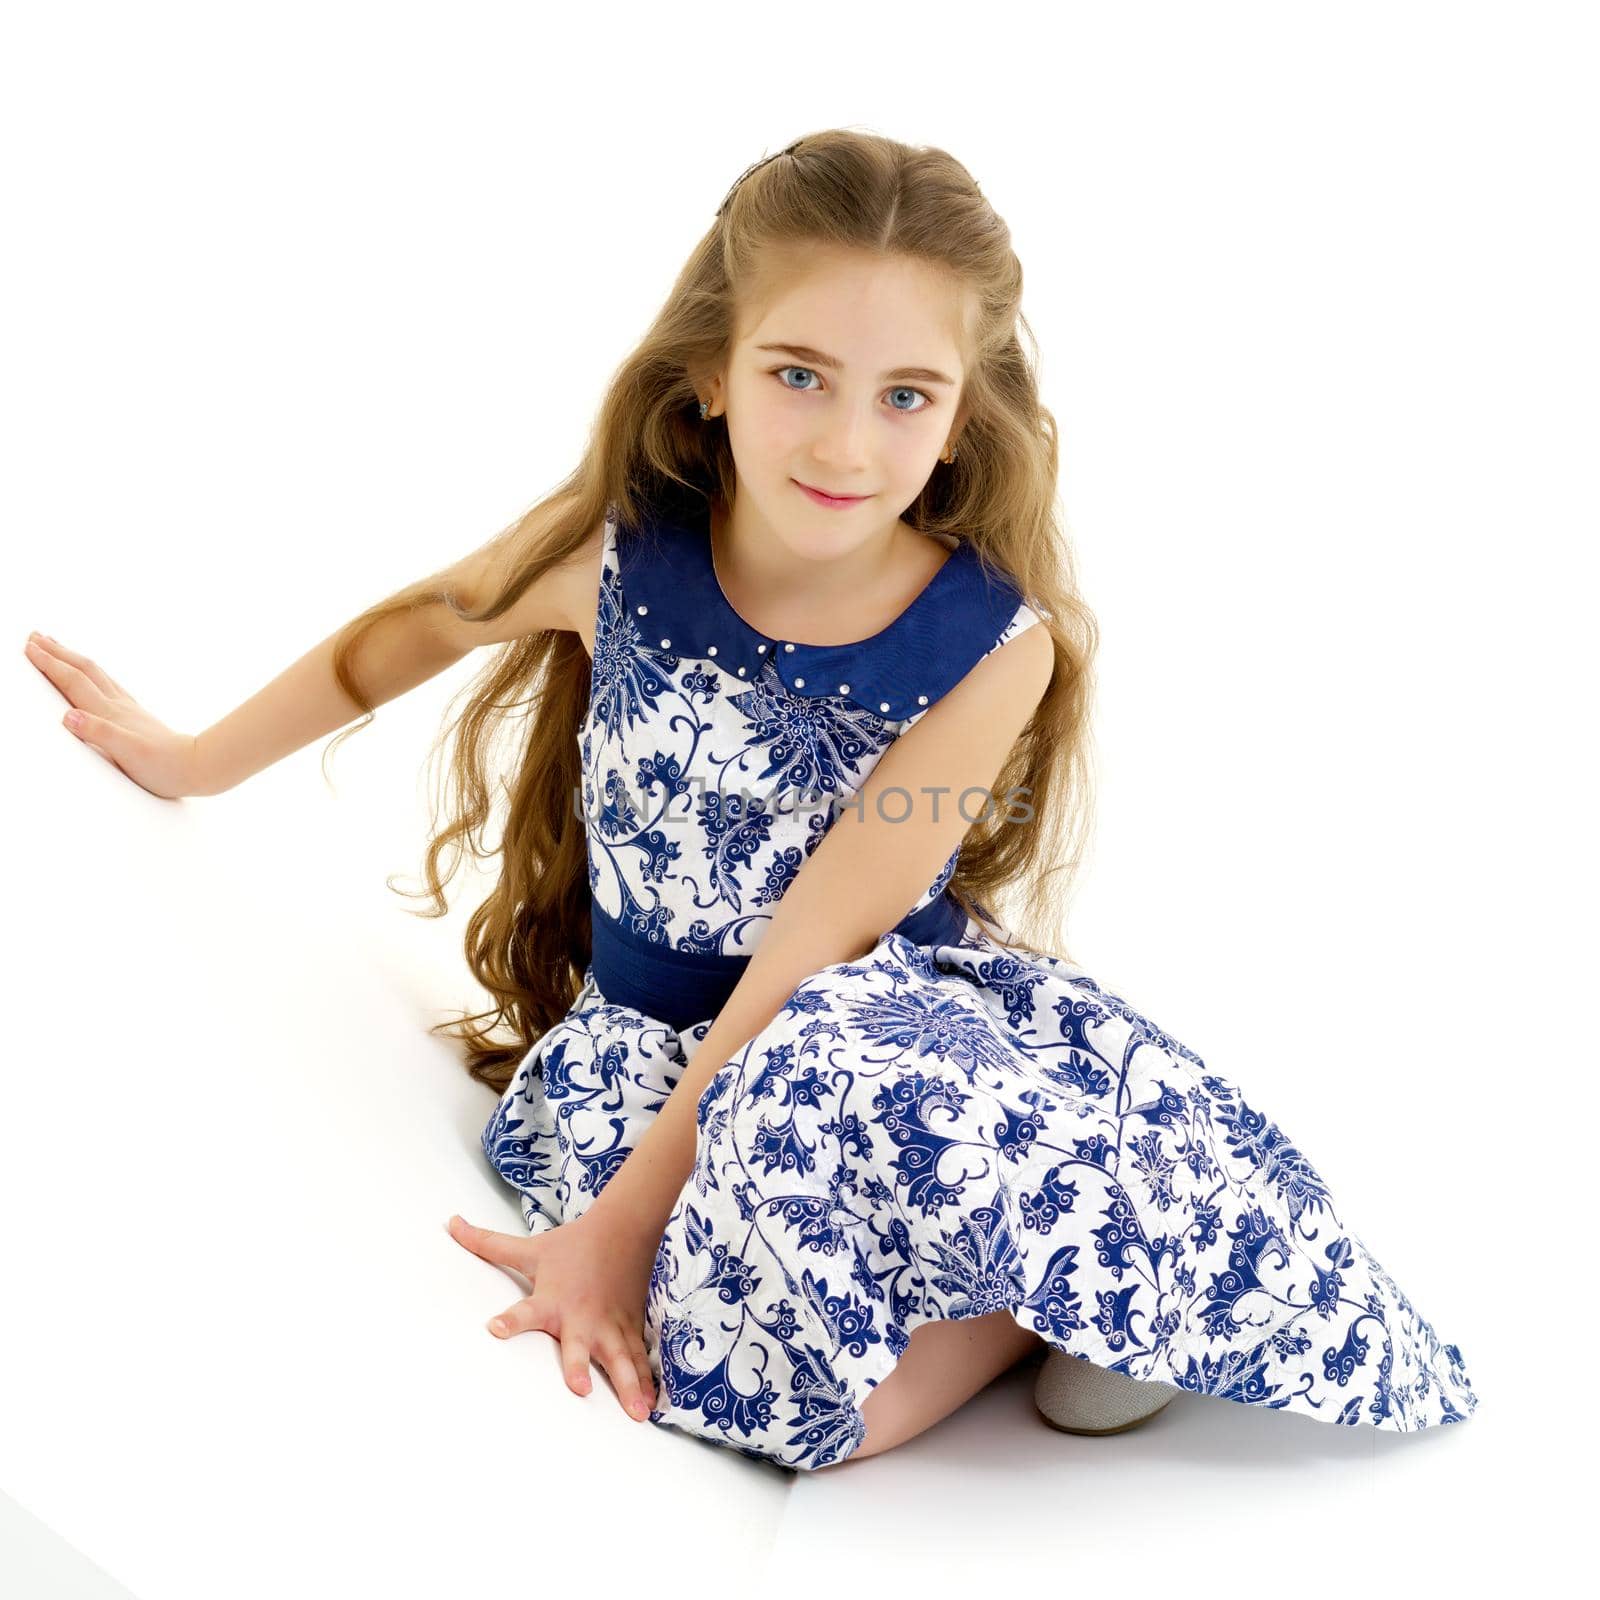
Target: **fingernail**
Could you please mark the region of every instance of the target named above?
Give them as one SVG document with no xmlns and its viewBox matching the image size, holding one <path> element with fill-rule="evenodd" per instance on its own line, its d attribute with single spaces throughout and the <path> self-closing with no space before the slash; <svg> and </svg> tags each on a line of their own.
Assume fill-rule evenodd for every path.
<svg viewBox="0 0 1600 1600">
<path fill-rule="evenodd" d="M 74 709 L 65 714 L 64 721 L 67 726 L 76 729 L 82 725 L 84 715 L 78 710 Z"/>
<path fill-rule="evenodd" d="M 507 1324 L 503 1318 L 492 1319 L 489 1324 L 490 1330 L 498 1334 L 503 1334 L 506 1330 Z"/>
</svg>

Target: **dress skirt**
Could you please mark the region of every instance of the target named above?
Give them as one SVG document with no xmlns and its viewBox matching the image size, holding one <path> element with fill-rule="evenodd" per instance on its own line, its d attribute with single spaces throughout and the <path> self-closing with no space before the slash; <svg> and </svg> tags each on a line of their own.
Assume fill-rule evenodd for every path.
<svg viewBox="0 0 1600 1600">
<path fill-rule="evenodd" d="M 970 920 L 956 942 L 924 944 L 890 931 L 865 958 L 822 968 L 708 1082 L 697 1105 L 697 1158 L 666 1226 L 649 1281 L 643 1333 L 660 1399 L 651 1421 L 793 1471 L 844 1461 L 865 1438 L 861 1407 L 925 1322 L 1006 1311 L 1049 1345 L 1135 1379 L 1329 1422 L 1405 1432 L 1468 1419 L 1478 1403 L 1458 1348 L 1442 1340 L 1340 1215 L 1324 1182 L 1300 1148 L 1237 1085 L 1067 959 L 1007 948 Z M 677 1028 L 600 993 L 591 966 L 572 1008 L 526 1054 L 481 1137 L 489 1162 L 519 1192 L 524 1223 L 535 1233 L 582 1214 L 635 1147 L 715 1019 Z"/>
</svg>

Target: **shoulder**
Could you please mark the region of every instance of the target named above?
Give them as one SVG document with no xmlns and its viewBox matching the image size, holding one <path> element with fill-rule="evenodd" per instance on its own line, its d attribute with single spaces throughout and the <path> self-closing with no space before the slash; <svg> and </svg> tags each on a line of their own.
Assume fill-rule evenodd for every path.
<svg viewBox="0 0 1600 1600">
<path fill-rule="evenodd" d="M 907 731 L 943 707 L 939 721 L 947 724 L 962 716 L 993 716 L 1020 729 L 1047 691 L 1055 669 L 1056 653 L 1053 636 L 1043 624 L 1050 613 L 1030 605 L 1009 575 L 979 561 L 977 557 L 964 550 L 961 574 L 948 597 L 949 605 L 940 606 L 939 635 L 926 640 L 928 666 L 923 669 L 936 688 L 927 706 L 906 718 Z"/>
<path fill-rule="evenodd" d="M 593 625 L 597 594 L 604 578 L 604 565 L 611 547 L 611 519 L 609 511 L 584 535 L 581 541 L 529 586 L 497 625 L 505 638 L 514 638 L 542 629 L 555 629 L 587 636 Z"/>
<path fill-rule="evenodd" d="M 882 900 L 904 907 L 929 881 L 994 799 L 1008 803 L 1024 790 L 995 795 L 996 784 L 1049 687 L 1055 659 L 1054 640 L 1036 612 L 1019 604 L 1009 635 L 969 663 L 951 687 L 905 724 L 873 767 L 860 791 L 860 799 L 840 814 L 851 825 L 845 836 L 861 835 L 840 871 L 844 877 L 870 875 Z M 924 805 L 912 796 L 956 796 L 954 806 Z M 973 796 L 987 796 L 982 814 L 973 814 Z M 883 826 L 906 821 L 908 799 L 916 826 Z M 897 797 L 887 810 L 885 797 Z M 816 852 L 820 863 L 827 847 Z"/>
<path fill-rule="evenodd" d="M 964 667 L 952 685 L 907 721 L 884 760 L 884 779 L 915 788 L 938 781 L 955 781 L 957 787 L 989 781 L 1027 726 L 1051 685 L 1056 663 L 1055 645 L 1038 612 L 1022 602 L 995 640 Z"/>
<path fill-rule="evenodd" d="M 928 714 L 953 705 L 954 715 L 994 715 L 1021 728 L 1042 699 L 1053 676 L 1056 659 L 1054 640 L 1036 610 L 1020 602 L 1015 613 L 999 636 Z"/>
<path fill-rule="evenodd" d="M 585 634 L 592 627 L 596 596 L 602 581 L 604 560 L 611 545 L 611 521 L 609 511 L 572 549 L 533 580 L 499 616 L 474 623 L 451 618 L 449 624 L 463 645 L 473 647 L 510 641 L 532 633 L 553 630 Z M 531 531 L 526 519 L 513 530 L 523 538 L 500 534 L 447 571 L 462 608 L 473 612 L 490 603 L 510 579 L 512 561 L 540 551 L 553 538 L 557 513 L 553 502 L 546 502 L 531 513 Z"/>
</svg>

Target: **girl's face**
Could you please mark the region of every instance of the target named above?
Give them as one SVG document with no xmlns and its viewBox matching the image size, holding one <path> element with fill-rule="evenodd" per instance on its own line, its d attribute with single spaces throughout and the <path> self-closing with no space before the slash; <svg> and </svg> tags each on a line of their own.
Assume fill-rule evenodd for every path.
<svg viewBox="0 0 1600 1600">
<path fill-rule="evenodd" d="M 951 281 L 919 261 L 821 250 L 809 258 L 804 276 L 762 307 L 755 325 L 742 328 L 711 412 L 724 411 L 744 508 L 802 555 L 825 558 L 847 552 L 882 535 L 917 497 L 959 429 L 963 371 L 959 349 L 960 301 Z M 819 504 L 799 486 L 803 483 L 830 495 L 863 497 L 841 508 Z"/>
</svg>

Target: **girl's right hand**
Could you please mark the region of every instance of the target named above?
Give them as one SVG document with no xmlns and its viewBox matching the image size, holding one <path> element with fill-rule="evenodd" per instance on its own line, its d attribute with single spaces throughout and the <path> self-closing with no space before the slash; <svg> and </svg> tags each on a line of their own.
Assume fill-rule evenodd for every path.
<svg viewBox="0 0 1600 1600">
<path fill-rule="evenodd" d="M 74 708 L 62 719 L 72 732 L 141 787 L 161 798 L 205 794 L 195 736 L 180 734 L 162 724 L 89 658 L 66 649 L 54 640 L 37 633 L 31 636 L 25 653 Z"/>
</svg>

